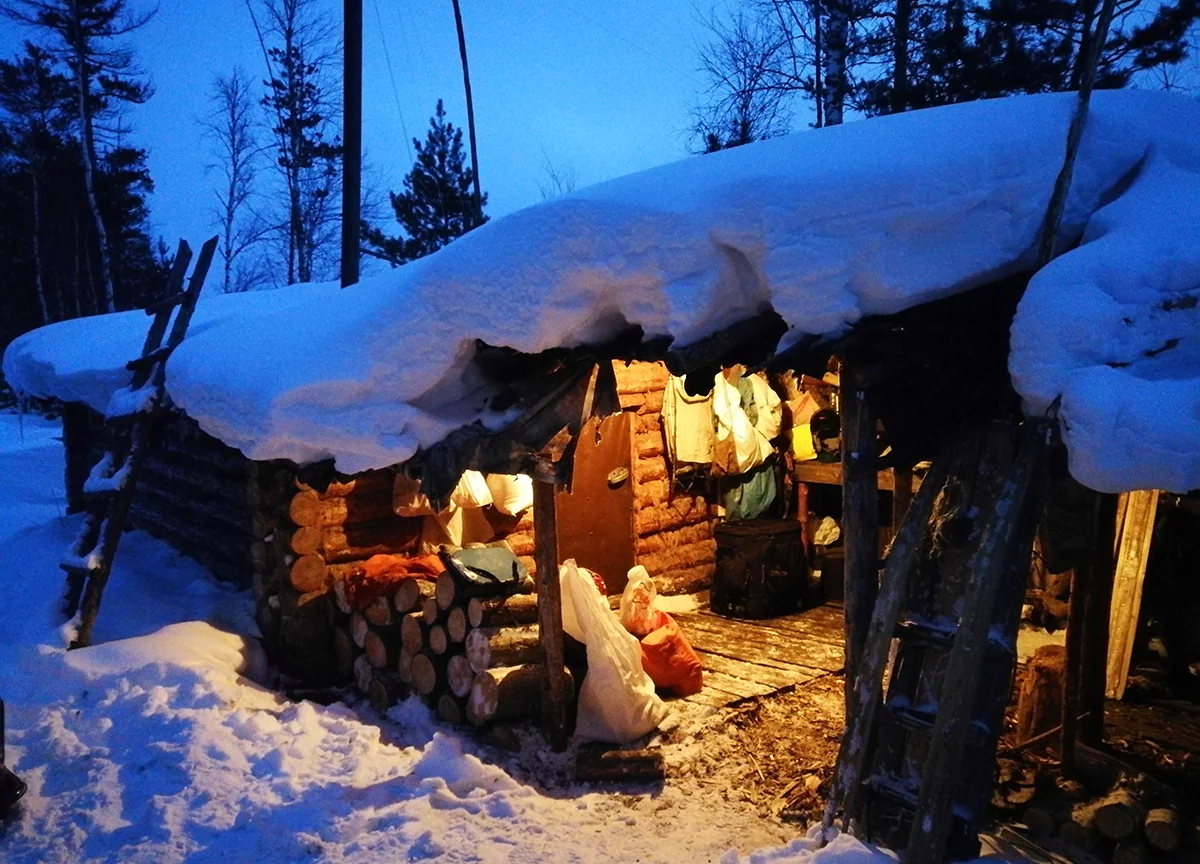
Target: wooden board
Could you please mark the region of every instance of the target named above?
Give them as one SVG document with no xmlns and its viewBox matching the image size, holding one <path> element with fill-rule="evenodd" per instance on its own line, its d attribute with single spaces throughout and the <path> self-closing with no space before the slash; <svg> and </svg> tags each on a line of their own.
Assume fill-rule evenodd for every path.
<svg viewBox="0 0 1200 864">
<path fill-rule="evenodd" d="M 586 422 L 580 432 L 574 460 L 571 493 L 558 492 L 555 499 L 558 533 L 558 561 L 575 558 L 578 565 L 600 573 L 611 595 L 624 591 L 628 570 L 635 564 L 633 449 L 633 414 L 625 412 L 601 420 L 593 417 Z M 610 487 L 608 480 L 610 472 L 624 468 L 628 478 L 614 488 Z"/>
<path fill-rule="evenodd" d="M 798 462 L 793 472 L 797 482 L 830 485 L 842 485 L 842 467 L 840 463 L 826 463 L 815 461 Z M 894 488 L 895 483 L 893 469 L 883 469 L 878 472 L 878 490 L 891 492 Z M 909 472 L 911 486 L 914 493 L 920 488 L 921 478 L 913 475 Z"/>
<path fill-rule="evenodd" d="M 835 608 L 822 607 L 794 615 L 760 621 L 742 621 L 723 618 L 705 610 L 675 616 L 688 640 L 696 651 L 705 671 L 705 686 L 702 692 L 684 700 L 711 707 L 727 707 L 748 700 L 787 691 L 822 676 L 841 670 L 843 660 L 841 611 Z"/>
<path fill-rule="evenodd" d="M 1123 699 L 1140 613 L 1143 587 L 1155 521 L 1159 493 L 1155 490 L 1133 492 L 1121 495 L 1122 503 L 1118 505 L 1120 525 L 1118 532 L 1118 547 L 1110 613 L 1106 695 L 1110 699 Z"/>
</svg>

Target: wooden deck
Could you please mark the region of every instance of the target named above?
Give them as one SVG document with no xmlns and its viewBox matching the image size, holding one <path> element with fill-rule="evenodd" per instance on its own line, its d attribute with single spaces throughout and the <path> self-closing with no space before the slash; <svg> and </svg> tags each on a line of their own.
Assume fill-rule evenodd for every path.
<svg viewBox="0 0 1200 864">
<path fill-rule="evenodd" d="M 714 614 L 703 606 L 699 612 L 675 615 L 686 637 L 697 652 L 704 667 L 705 690 L 685 700 L 708 706 L 726 707 L 749 699 L 786 691 L 823 675 L 840 672 L 844 667 L 843 615 L 840 607 L 825 606 L 788 616 L 754 621 L 727 619 Z"/>
</svg>

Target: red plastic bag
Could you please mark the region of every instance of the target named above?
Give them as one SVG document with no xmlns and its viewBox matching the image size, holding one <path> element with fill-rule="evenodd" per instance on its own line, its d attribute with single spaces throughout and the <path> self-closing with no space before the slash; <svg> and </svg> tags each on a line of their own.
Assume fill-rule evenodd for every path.
<svg viewBox="0 0 1200 864">
<path fill-rule="evenodd" d="M 669 690 L 679 696 L 687 696 L 700 692 L 703 687 L 703 670 L 699 659 L 683 634 L 678 624 L 669 614 L 655 610 L 662 624 L 644 637 L 641 642 L 643 668 L 658 689 Z"/>
</svg>

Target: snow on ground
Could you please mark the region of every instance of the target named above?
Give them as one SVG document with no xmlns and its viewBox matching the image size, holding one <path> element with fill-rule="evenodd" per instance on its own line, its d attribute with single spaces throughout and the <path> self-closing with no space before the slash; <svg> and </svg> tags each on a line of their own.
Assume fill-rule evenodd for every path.
<svg viewBox="0 0 1200 864">
<path fill-rule="evenodd" d="M 888 313 L 968 289 L 1028 267 L 1063 154 L 1075 95 L 1051 94 L 949 106 L 810 131 L 684 161 L 594 186 L 495 220 L 431 256 L 342 291 L 315 291 L 292 301 L 228 298 L 228 312 L 195 331 L 167 365 L 170 396 L 208 431 L 257 460 L 281 457 L 303 462 L 334 456 L 341 471 L 352 472 L 400 462 L 477 415 L 492 424 L 464 377 L 475 338 L 529 352 L 607 339 L 630 323 L 686 343 L 771 305 L 791 326 L 784 344 L 807 334 L 836 334 L 869 314 Z M 1061 231 L 1065 249 L 1087 231 L 1087 242 L 1041 273 L 1014 327 L 1013 369 L 1019 391 L 1039 410 L 1061 393 L 1073 468 L 1081 480 L 1102 488 L 1200 487 L 1200 377 L 1194 336 L 1180 336 L 1197 314 L 1155 315 L 1154 304 L 1196 297 L 1196 226 L 1200 211 L 1200 104 L 1172 93 L 1096 92 Z M 91 391 L 115 358 L 83 356 L 106 338 L 107 322 L 54 325 L 14 341 L 3 362 L 10 384 L 34 396 Z M 1180 347 L 1147 357 L 1175 337 Z M 123 335 L 122 361 L 136 341 Z"/>
<path fill-rule="evenodd" d="M 9 765 L 30 785 L 28 794 L 0 831 L 0 859 L 9 864 L 40 862 L 385 862 L 431 860 L 454 862 L 811 862 L 815 864 L 881 864 L 895 859 L 843 836 L 818 853 L 791 828 L 757 818 L 748 807 L 688 781 L 671 781 L 661 790 L 594 791 L 566 780 L 570 756 L 548 753 L 530 731 L 519 755 L 507 758 L 438 724 L 416 699 L 396 707 L 376 726 L 347 706 L 289 702 L 245 678 L 262 667 L 250 625 L 251 598 L 215 583 L 197 565 L 139 531 L 125 536 L 96 628 L 97 646 L 67 653 L 55 609 L 62 583 L 56 562 L 78 527 L 79 516 L 63 516 L 62 453 L 55 423 L 0 413 L 0 475 L 7 479 L 0 517 L 0 694 L 8 703 Z"/>
</svg>

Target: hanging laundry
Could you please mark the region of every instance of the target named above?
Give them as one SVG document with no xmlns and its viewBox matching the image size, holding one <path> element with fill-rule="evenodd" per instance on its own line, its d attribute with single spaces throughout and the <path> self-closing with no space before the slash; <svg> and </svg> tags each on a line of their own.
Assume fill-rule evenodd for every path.
<svg viewBox="0 0 1200 864">
<path fill-rule="evenodd" d="M 741 379 L 748 382 L 752 392 L 755 414 L 752 420 L 755 427 L 768 441 L 772 441 L 781 434 L 783 422 L 783 410 L 782 401 L 771 386 L 765 373 L 758 372 Z"/>
<path fill-rule="evenodd" d="M 711 392 L 703 396 L 691 396 L 686 391 L 686 378 L 671 376 L 668 380 L 664 394 L 661 416 L 667 449 L 672 466 L 695 464 L 706 465 L 712 463 L 714 442 L 713 397 Z"/>
<path fill-rule="evenodd" d="M 719 475 L 732 475 L 743 474 L 762 464 L 773 451 L 769 442 L 756 427 L 743 408 L 742 398 L 738 387 L 728 381 L 724 373 L 718 373 L 714 379 L 713 402 L 713 413 L 716 421 L 713 463 L 713 473 Z M 752 385 L 747 383 L 747 391 L 752 395 Z"/>
<path fill-rule="evenodd" d="M 733 484 L 724 495 L 725 517 L 727 521 L 754 519 L 762 515 L 774 502 L 778 495 L 778 482 L 774 461 L 759 466 L 743 476 L 733 479 Z"/>
</svg>

